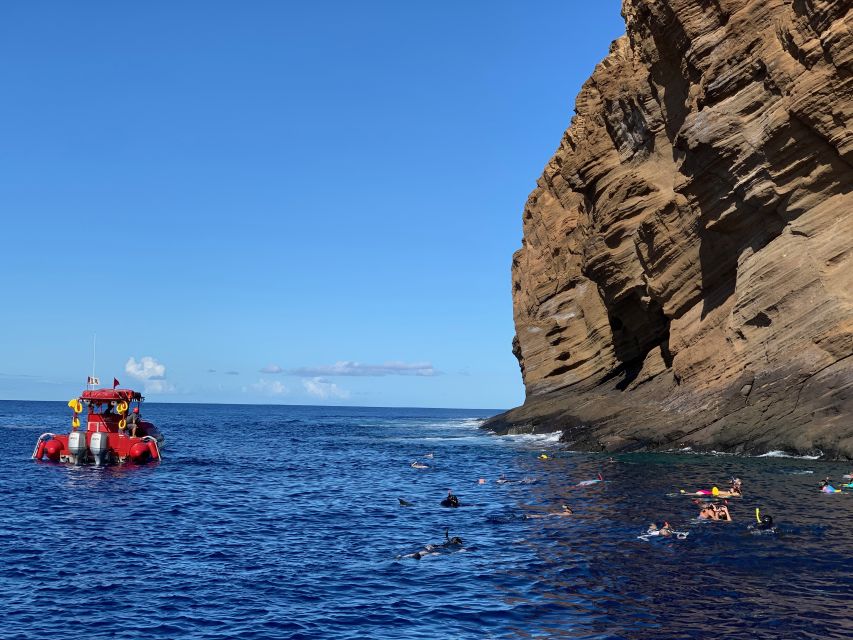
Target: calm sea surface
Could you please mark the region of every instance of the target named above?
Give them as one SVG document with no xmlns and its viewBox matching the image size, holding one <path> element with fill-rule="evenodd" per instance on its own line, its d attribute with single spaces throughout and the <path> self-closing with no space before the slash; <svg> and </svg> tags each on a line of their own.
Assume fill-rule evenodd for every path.
<svg viewBox="0 0 853 640">
<path fill-rule="evenodd" d="M 490 411 L 149 404 L 144 412 L 167 436 L 162 464 L 99 469 L 33 462 L 29 456 L 41 431 L 66 431 L 71 417 L 65 404 L 3 401 L 0 409 L 0 636 L 4 638 L 425 638 L 853 638 L 853 495 L 822 495 L 817 483 L 829 474 L 838 484 L 851 465 L 787 458 L 633 454 L 614 457 L 561 451 L 553 437 L 492 437 L 477 428 Z M 697 509 L 676 491 L 724 484 L 734 474 L 744 479 L 746 498 L 730 502 L 734 523 L 696 522 Z M 401 557 L 445 540 L 445 530 L 464 539 L 464 549 L 417 559 Z M 650 522 L 667 520 L 689 536 L 682 540 L 640 539 Z M 778 534 L 755 535 L 747 529 L 758 506 L 778 520 Z M 575 508 L 573 517 L 524 518 L 565 504 Z M 464 506 L 451 510 L 438 505 L 450 487 Z M 578 487 L 601 472 L 607 482 Z M 425 462 L 429 469 L 411 469 L 413 459 Z M 499 476 L 524 482 L 497 484 Z"/>
</svg>

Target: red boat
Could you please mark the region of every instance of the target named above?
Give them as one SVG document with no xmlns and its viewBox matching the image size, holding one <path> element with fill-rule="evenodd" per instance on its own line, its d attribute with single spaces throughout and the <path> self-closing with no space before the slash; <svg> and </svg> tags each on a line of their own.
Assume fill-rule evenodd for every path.
<svg viewBox="0 0 853 640">
<path fill-rule="evenodd" d="M 44 433 L 39 438 L 32 456 L 36 460 L 45 459 L 56 462 L 68 462 L 74 464 L 93 464 L 97 466 L 130 462 L 141 464 L 162 459 L 160 451 L 164 438 L 153 424 L 141 418 L 140 407 L 145 398 L 139 393 L 129 389 L 90 389 L 67 403 L 73 412 L 71 433 L 65 434 Z M 81 430 L 80 415 L 86 410 L 86 429 Z"/>
</svg>

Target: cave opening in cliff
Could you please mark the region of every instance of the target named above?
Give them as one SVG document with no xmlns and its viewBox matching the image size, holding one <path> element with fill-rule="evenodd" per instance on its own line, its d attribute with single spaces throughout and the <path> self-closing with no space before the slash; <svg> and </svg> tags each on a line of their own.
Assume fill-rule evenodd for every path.
<svg viewBox="0 0 853 640">
<path fill-rule="evenodd" d="M 660 304 L 642 293 L 638 288 L 628 295 L 610 306 L 608 310 L 608 318 L 612 332 L 614 353 L 620 364 L 606 376 L 605 381 L 621 375 L 622 379 L 616 385 L 617 389 L 624 390 L 637 378 L 649 353 L 658 347 L 666 368 L 672 365 L 672 359 L 669 349 L 669 337 L 670 321 L 664 314 Z"/>
</svg>

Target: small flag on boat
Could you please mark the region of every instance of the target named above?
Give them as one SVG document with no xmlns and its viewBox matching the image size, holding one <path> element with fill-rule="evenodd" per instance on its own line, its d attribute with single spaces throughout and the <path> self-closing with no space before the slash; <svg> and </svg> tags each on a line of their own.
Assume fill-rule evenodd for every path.
<svg viewBox="0 0 853 640">
<path fill-rule="evenodd" d="M 114 377 L 113 384 L 113 389 L 115 389 L 118 385 L 119 387 L 120 382 L 115 378 Z"/>
<path fill-rule="evenodd" d="M 99 378 L 91 376 L 90 375 L 87 379 L 87 384 L 90 385 L 99 385 L 100 383 Z"/>
</svg>

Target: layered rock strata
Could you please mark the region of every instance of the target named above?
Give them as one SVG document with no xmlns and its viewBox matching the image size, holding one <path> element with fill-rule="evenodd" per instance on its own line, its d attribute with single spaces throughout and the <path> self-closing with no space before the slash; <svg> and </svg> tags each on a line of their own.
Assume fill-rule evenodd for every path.
<svg viewBox="0 0 853 640">
<path fill-rule="evenodd" d="M 609 450 L 692 448 L 757 453 L 774 450 L 853 458 L 853 193 L 853 14 L 850 0 L 623 0 L 626 35 L 615 41 L 577 97 L 575 117 L 523 210 L 523 246 L 512 258 L 512 285 L 516 331 L 513 350 L 520 363 L 527 394 L 524 405 L 492 420 L 487 426 L 498 431 L 563 430 L 563 440 L 575 448 Z"/>
</svg>

